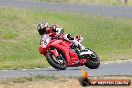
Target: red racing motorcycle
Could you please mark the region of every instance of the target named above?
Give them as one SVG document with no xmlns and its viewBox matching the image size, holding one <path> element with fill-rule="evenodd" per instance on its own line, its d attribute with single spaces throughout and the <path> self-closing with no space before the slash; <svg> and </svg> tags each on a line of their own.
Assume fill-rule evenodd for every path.
<svg viewBox="0 0 132 88">
<path fill-rule="evenodd" d="M 49 64 L 53 67 L 58 70 L 64 70 L 68 67 L 75 67 L 84 65 L 89 68 L 94 69 L 98 68 L 100 64 L 100 60 L 98 56 L 95 52 L 90 49 L 88 49 L 88 52 L 90 52 L 90 54 L 85 54 L 80 56 L 79 53 L 80 53 L 80 49 L 76 46 L 65 40 L 61 39 L 60 39 L 57 37 L 52 37 L 48 34 L 46 34 L 42 36 L 40 41 L 39 50 L 40 54 L 43 54 L 46 58 Z"/>
</svg>

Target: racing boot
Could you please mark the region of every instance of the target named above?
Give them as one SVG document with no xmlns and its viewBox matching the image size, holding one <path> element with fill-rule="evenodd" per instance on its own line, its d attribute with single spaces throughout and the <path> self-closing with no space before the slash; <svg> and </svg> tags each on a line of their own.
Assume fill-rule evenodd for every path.
<svg viewBox="0 0 132 88">
<path fill-rule="evenodd" d="M 79 57 L 84 58 L 85 58 L 85 56 L 92 54 L 94 53 L 90 50 L 91 49 L 86 48 L 81 44 L 79 44 L 81 51 L 80 49 Z"/>
</svg>

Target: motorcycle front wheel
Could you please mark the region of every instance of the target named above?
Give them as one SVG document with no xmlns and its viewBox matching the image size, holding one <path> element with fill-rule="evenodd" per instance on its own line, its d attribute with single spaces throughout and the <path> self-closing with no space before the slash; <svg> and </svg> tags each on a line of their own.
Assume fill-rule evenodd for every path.
<svg viewBox="0 0 132 88">
<path fill-rule="evenodd" d="M 49 64 L 53 67 L 58 70 L 65 70 L 67 67 L 67 63 L 63 54 L 58 51 L 60 50 L 57 50 L 59 54 L 59 57 L 57 59 L 51 52 L 47 52 L 46 54 L 46 58 Z"/>
<path fill-rule="evenodd" d="M 96 53 L 90 49 L 89 50 L 94 53 L 90 55 L 89 54 L 87 58 L 88 60 L 85 64 L 85 66 L 91 69 L 95 69 L 99 67 L 100 63 L 100 59 Z"/>
</svg>

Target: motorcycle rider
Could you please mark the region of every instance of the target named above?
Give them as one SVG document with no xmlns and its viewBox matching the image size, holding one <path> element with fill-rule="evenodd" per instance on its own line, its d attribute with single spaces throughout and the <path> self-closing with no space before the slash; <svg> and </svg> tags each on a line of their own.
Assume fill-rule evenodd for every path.
<svg viewBox="0 0 132 88">
<path fill-rule="evenodd" d="M 37 30 L 42 37 L 44 34 L 50 34 L 50 35 L 59 37 L 63 38 L 63 39 L 68 41 L 75 45 L 76 46 L 80 48 L 81 52 L 80 51 L 80 56 L 84 54 L 88 54 L 87 50 L 88 52 L 88 49 L 84 49 L 86 48 L 81 44 L 81 42 L 83 39 L 84 38 L 80 35 L 81 36 L 77 36 L 75 37 L 70 34 L 66 34 L 61 36 L 59 35 L 61 34 L 65 31 L 64 30 L 63 28 L 60 28 L 55 25 L 50 25 L 50 24 L 46 22 L 42 22 L 44 23 L 40 23 L 37 27 Z"/>
</svg>

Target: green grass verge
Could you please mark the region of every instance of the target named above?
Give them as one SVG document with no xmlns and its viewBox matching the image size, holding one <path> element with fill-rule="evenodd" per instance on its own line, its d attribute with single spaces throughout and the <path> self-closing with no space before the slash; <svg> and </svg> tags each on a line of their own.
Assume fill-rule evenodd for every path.
<svg viewBox="0 0 132 88">
<path fill-rule="evenodd" d="M 130 0 L 128 0 L 127 4 L 126 5 L 123 1 L 122 3 L 122 0 L 34 0 L 32 1 L 36 1 L 49 2 L 55 2 L 68 3 L 72 3 L 85 4 L 89 4 L 102 5 L 111 5 L 115 6 L 122 5 L 132 6 L 132 1 Z"/>
<path fill-rule="evenodd" d="M 25 68 L 44 67 L 48 67 L 49 65 L 43 56 L 39 54 L 38 50 L 39 40 L 40 37 L 36 30 L 36 26 L 41 22 L 43 21 L 47 21 L 50 23 L 54 24 L 58 24 L 65 29 L 65 33 L 70 33 L 76 35 L 76 34 L 80 34 L 84 36 L 84 40 L 83 43 L 85 46 L 90 48 L 94 50 L 98 53 L 102 60 L 102 61 L 113 60 L 126 59 L 130 59 L 132 56 L 132 19 L 122 18 L 118 18 L 104 17 L 88 15 L 81 14 L 77 14 L 61 12 L 54 12 L 42 10 L 31 10 L 15 9 L 1 7 L 0 10 L 0 69 L 14 69 Z"/>
</svg>

